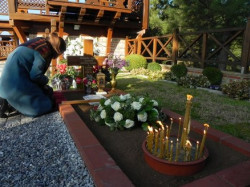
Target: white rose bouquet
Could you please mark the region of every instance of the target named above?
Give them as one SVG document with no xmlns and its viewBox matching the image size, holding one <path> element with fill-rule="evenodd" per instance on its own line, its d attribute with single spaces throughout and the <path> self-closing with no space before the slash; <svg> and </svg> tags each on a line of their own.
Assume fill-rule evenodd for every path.
<svg viewBox="0 0 250 187">
<path fill-rule="evenodd" d="M 148 130 L 147 126 L 155 126 L 157 125 L 156 121 L 159 120 L 159 111 L 158 102 L 149 98 L 148 96 L 133 96 L 129 94 L 124 95 L 117 95 L 107 99 L 101 99 L 99 106 L 91 110 L 90 116 L 91 120 L 95 121 L 101 125 L 105 125 L 109 126 L 112 131 L 118 129 L 122 130 L 126 129 L 130 129 L 136 126 L 141 126 L 144 130 Z"/>
</svg>

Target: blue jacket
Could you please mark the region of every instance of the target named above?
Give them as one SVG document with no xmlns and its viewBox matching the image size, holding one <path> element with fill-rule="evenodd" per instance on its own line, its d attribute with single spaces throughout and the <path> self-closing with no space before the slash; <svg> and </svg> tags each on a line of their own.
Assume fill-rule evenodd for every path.
<svg viewBox="0 0 250 187">
<path fill-rule="evenodd" d="M 5 64 L 2 74 L 0 78 L 0 97 L 7 99 L 10 105 L 17 109 L 21 113 L 25 115 L 35 117 L 47 113 L 51 111 L 53 106 L 53 102 L 50 96 L 46 94 L 42 88 L 48 83 L 48 78 L 44 74 L 48 68 L 52 55 L 44 55 L 50 58 L 44 58 L 42 53 L 37 50 L 30 48 L 26 46 L 19 46 L 9 55 Z M 47 53 L 51 53 L 50 46 L 45 45 L 45 49 L 47 49 Z"/>
</svg>

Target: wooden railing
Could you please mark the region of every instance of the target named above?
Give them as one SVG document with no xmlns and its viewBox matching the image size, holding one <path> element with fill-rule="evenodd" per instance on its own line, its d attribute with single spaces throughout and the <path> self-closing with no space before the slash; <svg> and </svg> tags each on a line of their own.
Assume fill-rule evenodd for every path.
<svg viewBox="0 0 250 187">
<path fill-rule="evenodd" d="M 179 33 L 176 31 L 171 34 L 162 36 L 146 37 L 139 37 L 135 39 L 130 39 L 126 38 L 125 47 L 125 55 L 134 54 L 140 54 L 150 61 L 168 61 L 172 64 L 178 61 L 184 61 L 194 67 L 203 68 L 209 65 L 218 66 L 223 70 L 227 70 L 244 73 L 249 72 L 250 56 L 250 18 L 248 21 L 246 28 L 235 28 L 215 30 L 186 33 Z"/>
<path fill-rule="evenodd" d="M 0 60 L 2 59 L 6 59 L 9 54 L 16 48 L 15 42 L 13 41 L 0 41 Z"/>
</svg>

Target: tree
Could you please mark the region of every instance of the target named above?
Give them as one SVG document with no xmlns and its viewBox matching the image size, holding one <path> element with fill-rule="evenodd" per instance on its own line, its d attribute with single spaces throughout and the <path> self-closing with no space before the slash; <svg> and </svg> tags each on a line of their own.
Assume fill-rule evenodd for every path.
<svg viewBox="0 0 250 187">
<path fill-rule="evenodd" d="M 245 26 L 248 16 L 250 16 L 250 5 L 249 0 L 185 0 L 150 0 L 150 30 L 156 31 L 160 35 L 170 33 L 175 29 L 180 29 L 180 31 L 192 31 L 209 29 L 213 28 L 223 28 Z"/>
</svg>

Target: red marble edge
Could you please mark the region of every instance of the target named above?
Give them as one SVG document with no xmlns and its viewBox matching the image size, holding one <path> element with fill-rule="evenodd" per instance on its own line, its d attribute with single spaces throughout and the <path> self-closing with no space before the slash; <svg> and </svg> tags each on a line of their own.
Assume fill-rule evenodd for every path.
<svg viewBox="0 0 250 187">
<path fill-rule="evenodd" d="M 250 143 L 248 143 L 240 139 L 223 132 L 217 130 L 210 127 L 207 133 L 207 137 L 217 142 L 221 143 L 226 146 L 229 147 L 234 150 L 241 153 L 242 154 L 248 156 L 250 156 Z M 191 130 L 192 130 L 197 133 L 202 134 L 204 129 L 204 125 L 194 120 L 191 120 Z M 183 120 L 183 116 L 180 115 L 165 108 L 163 108 L 162 111 L 163 112 L 168 116 L 172 118 L 175 123 L 178 123 L 180 116 Z"/>
<path fill-rule="evenodd" d="M 89 158 L 85 152 L 84 148 L 81 148 L 81 146 L 79 146 L 79 141 L 76 140 L 80 138 L 75 137 L 78 136 L 69 130 L 69 132 L 71 136 L 74 141 L 82 159 L 86 165 L 91 175 L 96 186 L 101 187 L 107 186 L 110 187 L 114 186 L 115 187 L 118 185 L 116 184 L 122 184 L 119 186 L 134 186 L 127 176 L 126 176 L 120 168 L 109 154 L 102 146 L 97 139 L 96 140 L 98 143 L 92 146 L 92 148 L 98 147 L 99 148 L 103 149 L 102 151 L 106 153 L 109 157 L 109 159 L 113 161 L 116 164 L 112 167 L 93 168 L 91 158 Z M 82 125 L 83 127 L 89 129 L 86 125 L 75 111 L 72 106 L 73 105 L 64 104 L 60 104 L 59 107 L 59 111 L 65 123 L 67 128 L 69 129 L 70 123 L 71 120 L 66 118 L 69 117 L 65 114 L 70 113 L 77 114 L 75 115 L 74 116 L 74 121 L 78 121 L 78 124 Z M 99 171 L 105 171 L 109 170 L 109 172 L 113 172 L 112 171 L 113 168 L 118 168 L 115 170 L 113 170 L 117 174 L 122 177 L 117 178 L 107 179 L 106 178 L 104 182 L 102 175 L 101 177 L 102 172 Z M 94 136 L 91 131 L 87 132 L 90 133 Z"/>
</svg>

